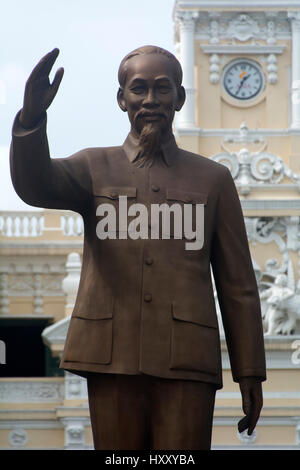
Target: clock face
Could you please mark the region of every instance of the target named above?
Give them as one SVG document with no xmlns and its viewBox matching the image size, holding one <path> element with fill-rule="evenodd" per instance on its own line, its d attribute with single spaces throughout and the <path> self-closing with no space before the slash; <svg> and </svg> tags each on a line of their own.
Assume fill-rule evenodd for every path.
<svg viewBox="0 0 300 470">
<path fill-rule="evenodd" d="M 226 91 L 229 95 L 239 100 L 248 100 L 256 96 L 264 89 L 265 83 L 265 77 L 259 65 L 249 60 L 244 60 L 238 59 L 228 64 L 224 71 L 223 78 L 223 84 Z"/>
</svg>

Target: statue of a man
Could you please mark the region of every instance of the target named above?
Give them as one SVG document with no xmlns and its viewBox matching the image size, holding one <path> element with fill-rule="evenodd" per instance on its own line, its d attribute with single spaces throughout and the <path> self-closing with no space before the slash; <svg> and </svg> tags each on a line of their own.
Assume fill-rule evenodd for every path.
<svg viewBox="0 0 300 470">
<path fill-rule="evenodd" d="M 14 122 L 11 152 L 11 170 L 14 187 L 21 198 L 31 205 L 42 207 L 73 210 L 82 215 L 84 223 L 84 251 L 80 284 L 61 363 L 63 368 L 87 378 L 93 436 L 96 449 L 210 449 L 215 392 L 222 387 L 220 340 L 210 270 L 212 265 L 226 337 L 234 382 L 240 383 L 245 417 L 239 421 L 239 431 L 253 432 L 262 408 L 262 382 L 266 377 L 263 335 L 259 295 L 252 265 L 240 201 L 230 172 L 225 166 L 177 147 L 172 131 L 173 115 L 182 108 L 185 98 L 180 64 L 171 53 L 158 47 L 145 46 L 131 52 L 122 60 L 119 71 L 118 105 L 128 114 L 131 130 L 123 145 L 118 147 L 85 149 L 68 158 L 50 159 L 46 134 L 46 111 L 55 96 L 63 75 L 63 68 L 57 71 L 53 83 L 49 83 L 49 73 L 58 55 L 57 48 L 46 55 L 35 68 L 27 81 L 23 107 Z M 198 226 L 202 222 L 202 238 L 187 225 Z M 159 228 L 161 218 L 169 229 L 168 235 Z M 159 212 L 160 218 L 152 219 Z"/>
</svg>

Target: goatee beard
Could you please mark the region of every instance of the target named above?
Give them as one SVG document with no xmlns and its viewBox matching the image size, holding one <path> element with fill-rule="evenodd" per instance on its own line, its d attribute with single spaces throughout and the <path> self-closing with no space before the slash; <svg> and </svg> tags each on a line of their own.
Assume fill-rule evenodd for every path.
<svg viewBox="0 0 300 470">
<path fill-rule="evenodd" d="M 161 125 L 154 123 L 150 122 L 150 123 L 145 124 L 140 134 L 139 142 L 139 146 L 140 150 L 138 159 L 136 165 L 140 167 L 147 166 L 151 166 L 156 158 L 160 153 L 161 139 Z"/>
</svg>

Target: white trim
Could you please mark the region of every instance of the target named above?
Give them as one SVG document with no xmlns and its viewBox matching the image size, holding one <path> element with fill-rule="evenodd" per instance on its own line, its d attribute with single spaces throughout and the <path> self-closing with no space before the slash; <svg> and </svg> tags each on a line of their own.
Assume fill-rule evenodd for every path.
<svg viewBox="0 0 300 470">
<path fill-rule="evenodd" d="M 23 243 L 21 241 L 23 237 L 19 237 L 19 241 L 12 242 L 9 237 L 1 240 L 1 253 L 4 257 L 4 249 L 13 249 L 17 247 L 19 249 L 26 249 L 26 253 L 22 253 L 22 254 L 18 256 L 25 256 L 32 249 L 47 250 L 47 253 L 44 254 L 50 257 L 49 252 L 52 248 L 57 249 L 65 249 L 69 250 L 70 248 L 83 249 L 83 236 L 80 236 L 81 240 L 56 241 L 52 241 L 42 240 L 37 242 L 32 237 L 30 240 Z M 57 254 L 57 256 L 63 256 L 69 253 L 62 252 Z M 38 253 L 38 255 L 42 255 L 45 253 Z"/>
<path fill-rule="evenodd" d="M 266 8 L 279 8 L 282 10 L 286 10 L 290 8 L 300 8 L 300 0 L 290 0 L 286 1 L 280 0 L 243 0 L 242 4 L 234 0 L 179 0 L 176 6 L 176 9 L 186 9 L 184 8 L 202 9 L 206 8 L 209 10 L 213 8 L 217 8 L 224 9 L 228 8 L 232 9 L 233 8 L 240 11 L 245 11 L 245 9 Z"/>
<path fill-rule="evenodd" d="M 227 451 L 226 450 L 230 451 L 235 450 L 270 450 L 274 451 L 279 450 L 277 451 L 284 450 L 298 450 L 299 452 L 299 446 L 295 445 L 252 445 L 248 444 L 250 445 L 240 445 L 242 446 L 236 445 L 237 446 L 231 445 L 213 445 L 211 446 L 211 450 L 216 450 L 214 451 L 223 450 Z"/>
<path fill-rule="evenodd" d="M 289 128 L 283 128 L 273 129 L 269 128 L 261 129 L 256 128 L 254 129 L 248 129 L 248 135 L 251 136 L 288 136 L 292 133 Z M 233 135 L 240 136 L 240 128 L 202 128 L 200 132 L 201 136 L 222 136 L 227 137 L 230 133 L 230 137 Z"/>
<path fill-rule="evenodd" d="M 42 430 L 51 429 L 63 429 L 64 427 L 62 423 L 60 421 L 56 420 L 39 420 L 35 421 L 31 420 L 23 420 L 25 419 L 18 420 L 14 419 L 12 420 L 5 420 L 0 422 L 0 429 L 4 430 L 8 429 L 10 430 L 14 428 L 31 429 L 44 429 Z"/>
<path fill-rule="evenodd" d="M 263 397 L 266 399 L 299 399 L 300 401 L 300 391 L 298 392 L 291 392 L 287 391 L 285 392 L 263 392 Z M 239 399 L 242 397 L 241 396 L 240 392 L 223 392 L 222 390 L 218 390 L 216 395 L 216 399 L 223 399 L 227 400 L 234 399 Z"/>
<path fill-rule="evenodd" d="M 179 126 L 175 126 L 175 133 L 182 135 L 192 135 L 204 137 L 225 137 L 229 135 L 232 136 L 232 134 L 238 136 L 240 133 L 240 129 L 234 128 L 215 128 L 217 129 L 209 128 L 183 128 Z M 267 128 L 263 129 L 248 129 L 248 136 L 278 137 L 294 135 L 300 135 L 300 130 L 287 128 L 282 128 L 274 129 Z"/>
<path fill-rule="evenodd" d="M 262 183 L 258 182 L 257 184 L 251 183 L 248 185 L 252 188 L 258 189 L 262 189 L 268 191 L 269 189 L 274 190 L 274 186 L 276 188 L 276 192 L 279 190 L 285 191 L 289 191 L 294 190 L 299 193 L 299 187 L 295 184 L 291 184 L 285 183 L 287 184 L 273 183 Z M 290 200 L 283 200 L 286 202 L 290 202 Z M 250 198 L 246 199 L 249 200 L 249 199 Z"/>
<path fill-rule="evenodd" d="M 205 44 L 200 46 L 205 54 L 239 54 L 237 55 L 246 54 L 282 54 L 286 46 L 282 45 L 242 45 L 228 44 L 230 45 L 224 44 Z"/>
<path fill-rule="evenodd" d="M 300 209 L 300 199 L 288 200 L 277 200 L 271 199 L 273 200 L 241 200 L 241 205 L 243 210 L 283 210 Z M 249 185 L 253 188 L 259 189 L 261 185 Z M 278 188 L 279 185 L 273 184 L 273 190 Z M 296 184 L 295 187 L 296 189 Z"/>
<path fill-rule="evenodd" d="M 175 131 L 175 136 L 183 135 L 184 136 L 200 136 L 201 134 L 201 129 L 198 127 L 180 127 L 181 123 L 178 123 L 178 126 L 176 126 Z"/>
<path fill-rule="evenodd" d="M 268 417 L 260 416 L 258 424 L 258 432 L 260 427 L 265 426 L 296 426 L 300 418 L 300 414 L 299 417 L 295 417 L 291 416 L 291 417 L 284 416 L 282 417 L 278 416 L 272 417 Z M 214 417 L 213 422 L 213 426 L 229 426 L 236 425 L 240 417 L 241 416 L 226 416 L 222 417 L 221 416 L 217 417 Z"/>
</svg>

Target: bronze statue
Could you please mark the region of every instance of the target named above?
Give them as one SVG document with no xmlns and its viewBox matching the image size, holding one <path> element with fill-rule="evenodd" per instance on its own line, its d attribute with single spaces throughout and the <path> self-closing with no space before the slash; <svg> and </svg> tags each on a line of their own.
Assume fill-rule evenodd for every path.
<svg viewBox="0 0 300 470">
<path fill-rule="evenodd" d="M 46 133 L 46 111 L 56 94 L 63 75 L 62 67 L 57 71 L 53 83 L 49 83 L 49 73 L 59 53 L 57 48 L 46 55 L 33 70 L 26 84 L 23 108 L 14 121 L 11 151 L 11 173 L 14 186 L 21 199 L 34 206 L 73 210 L 82 215 L 84 222 L 84 253 L 79 291 L 71 320 L 61 364 L 63 368 L 87 378 L 93 436 L 96 449 L 210 449 L 215 390 L 222 388 L 220 340 L 210 270 L 212 265 L 221 311 L 234 381 L 239 383 L 245 416 L 238 424 L 239 431 L 253 432 L 262 408 L 262 382 L 266 377 L 263 335 L 259 295 L 252 265 L 240 201 L 230 172 L 226 167 L 209 159 L 178 148 L 171 130 L 175 112 L 180 110 L 185 100 L 181 66 L 175 57 L 166 50 L 152 46 L 144 46 L 128 54 L 120 64 L 118 102 L 121 109 L 128 114 L 131 130 L 123 145 L 118 147 L 85 149 L 68 158 L 50 159 Z M 190 238 L 181 219 L 176 219 L 174 210 L 181 214 L 189 206 L 193 224 L 197 223 L 195 209 L 204 208 L 203 243 L 186 248 Z M 167 238 L 151 219 L 145 228 L 144 211 L 159 207 L 169 208 L 173 205 L 174 212 Z M 128 210 L 129 225 L 120 212 L 125 203 Z M 117 218 L 107 219 L 110 208 Z M 141 212 L 132 226 L 132 216 L 137 215 L 137 209 Z"/>
</svg>

